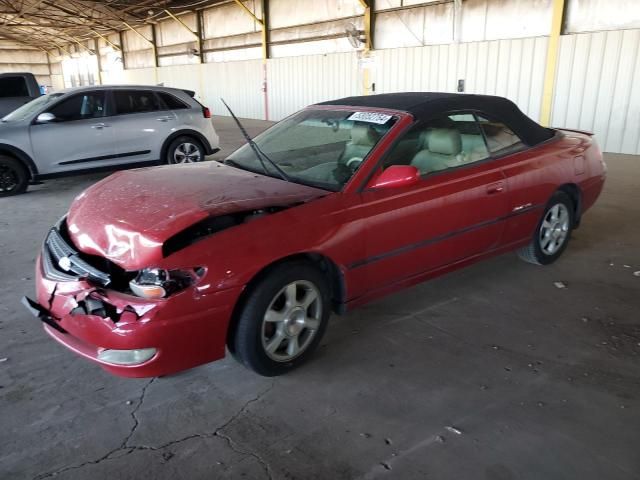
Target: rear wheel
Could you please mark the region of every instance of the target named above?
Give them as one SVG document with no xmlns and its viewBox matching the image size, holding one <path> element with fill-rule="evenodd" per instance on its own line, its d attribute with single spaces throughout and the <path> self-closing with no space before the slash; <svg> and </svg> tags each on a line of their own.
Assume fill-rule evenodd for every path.
<svg viewBox="0 0 640 480">
<path fill-rule="evenodd" d="M 171 143 L 167 151 L 167 163 L 171 164 L 194 163 L 203 161 L 205 157 L 205 152 L 201 143 L 197 140 L 188 136 L 180 136 Z"/>
<path fill-rule="evenodd" d="M 24 193 L 27 188 L 29 180 L 29 175 L 28 171 L 21 162 L 14 158 L 5 156 L 0 156 L 0 197 L 9 196 Z"/>
<path fill-rule="evenodd" d="M 246 366 L 261 375 L 274 376 L 283 374 L 303 363 L 317 346 L 326 328 L 330 312 L 330 295 L 325 276 L 313 266 L 297 262 L 277 266 L 253 287 L 240 313 L 234 337 L 234 356 Z"/>
<path fill-rule="evenodd" d="M 571 231 L 574 224 L 574 208 L 572 200 L 566 193 L 559 191 L 554 194 L 549 202 L 529 244 L 516 252 L 520 258 L 530 263 L 541 265 L 546 265 L 556 261 L 566 248 L 570 239 Z"/>
</svg>

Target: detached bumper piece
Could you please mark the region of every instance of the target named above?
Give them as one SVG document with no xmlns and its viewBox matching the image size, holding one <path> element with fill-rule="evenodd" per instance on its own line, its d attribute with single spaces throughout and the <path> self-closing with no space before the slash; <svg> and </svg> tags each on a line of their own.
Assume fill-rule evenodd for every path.
<svg viewBox="0 0 640 480">
<path fill-rule="evenodd" d="M 39 304 L 26 296 L 22 298 L 21 302 L 30 313 L 52 328 L 59 332 L 64 334 L 69 333 L 63 329 L 49 313 L 46 309 L 45 309 Z"/>
</svg>

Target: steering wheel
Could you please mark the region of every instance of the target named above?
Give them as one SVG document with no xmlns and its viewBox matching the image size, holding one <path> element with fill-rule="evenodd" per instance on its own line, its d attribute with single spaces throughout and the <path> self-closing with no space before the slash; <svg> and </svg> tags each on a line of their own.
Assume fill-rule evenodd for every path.
<svg viewBox="0 0 640 480">
<path fill-rule="evenodd" d="M 353 171 L 357 170 L 361 164 L 363 160 L 362 158 L 358 157 L 353 157 L 346 162 L 346 166 L 352 170 Z"/>
</svg>

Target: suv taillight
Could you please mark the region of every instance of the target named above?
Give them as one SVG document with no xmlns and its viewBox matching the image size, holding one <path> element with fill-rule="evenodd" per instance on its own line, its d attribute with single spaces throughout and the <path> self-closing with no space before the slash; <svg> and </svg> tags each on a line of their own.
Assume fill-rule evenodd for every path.
<svg viewBox="0 0 640 480">
<path fill-rule="evenodd" d="M 209 108 L 203 106 L 202 109 L 203 114 L 204 118 L 210 119 L 211 117 L 211 113 Z"/>
</svg>

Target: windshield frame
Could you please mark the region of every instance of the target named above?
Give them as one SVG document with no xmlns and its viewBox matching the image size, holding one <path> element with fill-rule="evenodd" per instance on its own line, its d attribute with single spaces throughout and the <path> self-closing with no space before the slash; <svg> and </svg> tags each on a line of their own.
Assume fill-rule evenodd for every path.
<svg viewBox="0 0 640 480">
<path fill-rule="evenodd" d="M 349 179 L 341 186 L 333 185 L 322 182 L 314 182 L 294 176 L 290 176 L 290 182 L 320 189 L 334 193 L 354 190 L 354 185 L 358 185 L 359 179 L 366 178 L 363 172 L 371 170 L 371 166 L 376 164 L 381 152 L 386 151 L 390 142 L 395 138 L 398 126 L 413 118 L 409 113 L 397 110 L 349 105 L 311 105 L 290 115 L 275 123 L 251 139 L 257 142 L 274 127 L 305 111 L 342 111 L 379 113 L 393 116 L 396 120 L 386 133 L 382 136 L 364 158 L 362 164 Z M 227 161 L 234 162 L 233 155 L 241 149 L 249 145 L 245 143 L 226 156 L 222 162 L 230 166 L 256 174 L 272 177 L 284 181 L 275 171 L 267 173 L 260 168 L 256 169 L 246 167 L 242 165 L 227 163 Z"/>
</svg>

